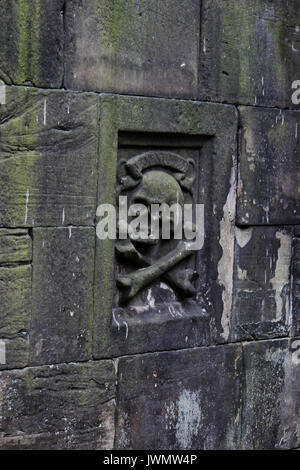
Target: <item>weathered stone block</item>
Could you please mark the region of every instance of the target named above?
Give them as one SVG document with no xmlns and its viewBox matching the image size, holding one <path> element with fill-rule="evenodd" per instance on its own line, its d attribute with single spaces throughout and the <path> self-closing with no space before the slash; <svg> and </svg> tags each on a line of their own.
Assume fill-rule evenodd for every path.
<svg viewBox="0 0 300 470">
<path fill-rule="evenodd" d="M 115 375 L 113 363 L 109 361 L 95 363 L 64 365 L 53 365 L 36 368 L 29 368 L 21 371 L 1 372 L 0 379 L 1 413 L 0 424 L 0 448 L 5 449 L 76 449 L 80 448 L 97 449 L 109 449 L 113 448 L 114 432 L 114 415 Z"/>
<path fill-rule="evenodd" d="M 195 158 L 196 178 L 194 187 L 198 188 L 194 202 L 205 205 L 205 238 L 203 247 L 198 251 L 193 259 L 195 269 L 199 272 L 200 278 L 196 285 L 196 295 L 190 300 L 181 301 L 180 296 L 175 297 L 165 290 L 165 286 L 153 289 L 151 284 L 147 285 L 148 290 L 142 293 L 142 302 L 121 306 L 118 302 L 116 279 L 118 266 L 116 261 L 114 240 L 97 240 L 95 282 L 94 349 L 94 356 L 99 358 L 162 350 L 193 347 L 227 341 L 231 308 L 234 246 L 235 190 L 235 165 L 237 118 L 235 110 L 231 106 L 173 100 L 163 100 L 102 95 L 101 99 L 100 146 L 99 173 L 106 176 L 99 179 L 98 204 L 106 203 L 116 204 L 117 172 L 119 161 L 154 149 L 159 155 L 170 148 L 179 156 Z"/>
<path fill-rule="evenodd" d="M 300 219 L 299 177 L 300 155 L 299 137 L 300 121 L 300 112 L 240 107 L 240 156 L 238 190 L 237 220 L 239 224 L 245 225 L 266 224 L 280 225 L 285 224 L 298 224 Z"/>
<path fill-rule="evenodd" d="M 245 373 L 244 384 L 243 415 L 242 419 L 243 427 L 242 432 L 243 448 L 248 449 L 285 449 L 299 447 L 300 435 L 299 423 L 300 419 L 299 413 L 300 407 L 299 382 L 300 378 L 300 358 L 299 354 L 300 340 L 284 340 L 249 343 L 244 345 L 244 359 Z"/>
<path fill-rule="evenodd" d="M 18 266 L 13 266 L 0 267 L 0 297 L 1 301 L 0 312 L 0 339 L 5 345 L 5 364 L 0 364 L 0 369 L 8 369 L 18 367 L 23 367 L 28 364 L 29 348 L 29 334 L 31 311 L 31 266 L 25 264 Z"/>
<path fill-rule="evenodd" d="M 29 235 L 27 230 L 19 229 L 0 229 L 0 264 L 6 264 L 22 262 L 30 262 L 32 259 L 32 241 Z"/>
<path fill-rule="evenodd" d="M 91 327 L 93 311 L 93 287 L 94 265 L 95 232 L 93 228 L 78 228 L 71 227 L 65 228 L 33 229 L 34 246 L 33 267 L 33 314 L 30 338 L 30 364 L 47 364 L 72 361 L 80 361 L 89 359 L 91 354 Z"/>
<path fill-rule="evenodd" d="M 23 367 L 28 364 L 29 346 L 29 338 L 28 340 L 31 314 L 31 266 L 24 263 L 30 263 L 32 259 L 32 242 L 27 230 L 23 229 L 17 229 L 13 230 L 5 229 L 0 229 L 0 297 L 1 301 L 0 312 L 0 338 L 3 357 L 1 356 L 0 369 L 8 369 L 16 367 Z M 22 262 L 22 266 L 17 264 Z"/>
<path fill-rule="evenodd" d="M 104 91 L 157 96 L 195 98 L 197 94 L 197 87 L 200 9 L 200 0 L 139 0 L 114 0 L 74 0 L 66 3 L 66 86 L 74 89 Z"/>
<path fill-rule="evenodd" d="M 254 227 L 241 229 L 236 227 L 235 259 L 233 301 L 233 316 L 230 326 L 231 338 L 235 340 L 240 339 L 258 339 L 282 336 L 288 336 L 290 327 L 291 309 L 290 277 L 292 261 L 292 232 L 291 228 L 271 227 Z"/>
<path fill-rule="evenodd" d="M 0 226 L 9 227 L 17 227 L 38 225 L 55 226 L 72 224 L 77 225 L 92 225 L 95 215 L 97 149 L 98 141 L 98 96 L 55 91 L 50 92 L 19 87 L 5 87 L 6 104 L 0 107 Z"/>
<path fill-rule="evenodd" d="M 239 447 L 240 425 L 242 348 L 238 346 L 229 346 L 211 348 L 205 348 L 190 350 L 149 354 L 136 357 L 119 359 L 119 380 L 117 400 L 116 445 L 118 449 L 163 449 L 167 450 L 182 449 L 226 449 Z"/>
<path fill-rule="evenodd" d="M 292 280 L 293 280 L 292 287 L 292 336 L 300 336 L 300 239 L 294 239 L 293 246 L 293 257 Z"/>
<path fill-rule="evenodd" d="M 234 103 L 267 106 L 292 107 L 292 82 L 300 77 L 300 6 L 297 0 L 288 1 L 284 0 L 263 1 L 259 0 L 203 0 L 202 7 L 199 82 L 199 98 L 204 99 Z"/>
<path fill-rule="evenodd" d="M 64 41 L 63 20 L 63 0 L 2 0 L 0 7 L 0 40 L 1 44 L 0 57 L 0 77 L 6 84 L 31 84 L 35 86 L 60 88 L 63 81 L 63 45 Z"/>
</svg>

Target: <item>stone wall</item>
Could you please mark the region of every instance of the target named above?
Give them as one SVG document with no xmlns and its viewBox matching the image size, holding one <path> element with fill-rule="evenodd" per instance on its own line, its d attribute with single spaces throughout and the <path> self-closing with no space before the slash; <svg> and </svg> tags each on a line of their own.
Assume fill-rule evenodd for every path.
<svg viewBox="0 0 300 470">
<path fill-rule="evenodd" d="M 300 105 L 292 104 L 292 82 L 300 79 L 300 1 L 291 0 L 1 0 L 0 8 L 0 333 L 0 449 L 287 449 L 300 447 L 300 145 Z M 199 272 L 195 300 L 180 302 L 166 283 L 150 284 L 129 308 L 120 308 L 115 278 L 120 270 L 113 241 L 96 238 L 96 207 L 101 203 L 114 203 L 118 169 L 122 161 L 142 152 L 163 153 L 169 151 L 194 164 L 196 201 L 205 205 L 205 241 L 192 266 Z"/>
</svg>

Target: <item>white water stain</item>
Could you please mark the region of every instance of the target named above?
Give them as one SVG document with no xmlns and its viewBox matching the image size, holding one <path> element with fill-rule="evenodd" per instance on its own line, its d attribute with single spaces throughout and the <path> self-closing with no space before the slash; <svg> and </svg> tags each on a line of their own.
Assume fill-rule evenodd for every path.
<svg viewBox="0 0 300 470">
<path fill-rule="evenodd" d="M 5 365 L 6 363 L 6 344 L 4 340 L 0 340 L 0 365 Z"/>
<path fill-rule="evenodd" d="M 253 229 L 254 228 L 241 229 L 238 227 L 236 227 L 235 230 L 235 236 L 238 244 L 240 248 L 243 248 L 248 244 L 252 237 Z"/>
<path fill-rule="evenodd" d="M 263 211 L 264 209 L 265 214 L 265 218 L 267 223 L 269 223 L 270 213 L 270 209 L 268 203 L 266 206 L 262 206 Z"/>
<path fill-rule="evenodd" d="M 155 308 L 155 299 L 152 295 L 152 290 L 151 287 L 148 291 L 147 298 L 147 300 L 151 308 Z"/>
<path fill-rule="evenodd" d="M 43 122 L 44 126 L 46 125 L 47 121 L 47 101 L 45 97 L 44 101 L 43 116 Z"/>
<path fill-rule="evenodd" d="M 0 105 L 6 105 L 6 87 L 5 83 L 1 80 L 0 81 Z"/>
<path fill-rule="evenodd" d="M 173 293 L 173 290 L 166 284 L 162 282 L 160 284 L 160 288 L 166 290 L 168 290 Z"/>
<path fill-rule="evenodd" d="M 282 232 L 277 232 L 276 237 L 280 242 L 280 246 L 278 252 L 278 258 L 276 264 L 274 277 L 270 281 L 272 288 L 275 292 L 276 312 L 276 320 L 280 320 L 282 316 L 283 310 L 283 296 L 282 296 L 284 287 L 289 284 L 289 278 L 291 258 L 291 239 L 290 235 Z M 288 314 L 289 299 L 287 294 L 285 300 L 286 313 Z"/>
<path fill-rule="evenodd" d="M 247 280 L 247 270 L 245 270 L 241 269 L 238 265 L 237 269 L 238 273 L 238 279 L 241 280 Z"/>
<path fill-rule="evenodd" d="M 125 324 L 125 330 L 126 328 L 125 333 L 125 338 L 127 341 L 129 329 L 128 324 L 125 320 L 123 320 L 124 326 Z"/>
<path fill-rule="evenodd" d="M 247 127 L 244 133 L 244 137 L 246 145 L 246 150 L 248 161 L 250 155 L 252 158 L 252 162 L 255 162 L 257 159 L 256 139 L 255 137 L 256 137 L 253 130 L 249 127 Z"/>
<path fill-rule="evenodd" d="M 166 408 L 166 413 L 165 417 L 167 422 L 166 429 L 175 427 L 176 433 L 176 440 L 181 449 L 188 449 L 192 447 L 193 441 L 198 436 L 202 415 L 198 395 L 196 392 L 188 390 L 183 390 L 180 394 L 178 400 L 175 402 L 170 402 Z"/>
<path fill-rule="evenodd" d="M 112 313 L 113 319 L 116 324 L 118 328 L 118 331 L 120 331 L 120 324 L 116 318 L 114 310 Z"/>
<path fill-rule="evenodd" d="M 223 309 L 221 324 L 224 332 L 221 334 L 226 341 L 229 336 L 229 326 L 232 303 L 233 283 L 234 248 L 234 229 L 235 211 L 236 179 L 235 168 L 233 165 L 230 180 L 230 189 L 223 210 L 223 217 L 220 224 L 220 240 L 219 242 L 222 248 L 223 252 L 222 256 L 218 264 L 218 283 L 224 288 L 222 293 Z"/>
<path fill-rule="evenodd" d="M 293 340 L 291 344 L 291 350 L 292 352 L 291 357 L 292 365 L 298 366 L 300 363 L 300 340 Z"/>
<path fill-rule="evenodd" d="M 28 214 L 28 210 L 29 194 L 29 189 L 27 189 L 26 196 L 25 209 L 24 224 L 28 223 L 27 222 Z"/>
<path fill-rule="evenodd" d="M 149 311 L 149 306 L 147 305 L 145 306 L 133 306 L 132 309 L 134 311 L 138 314 L 141 314 L 147 311 Z"/>
</svg>

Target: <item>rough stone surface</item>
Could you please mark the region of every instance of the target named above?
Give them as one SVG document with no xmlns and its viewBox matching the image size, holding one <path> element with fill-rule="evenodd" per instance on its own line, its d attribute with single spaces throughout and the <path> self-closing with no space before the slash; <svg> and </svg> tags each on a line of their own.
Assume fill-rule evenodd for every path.
<svg viewBox="0 0 300 470">
<path fill-rule="evenodd" d="M 229 319 L 231 308 L 233 262 L 234 249 L 235 171 L 236 136 L 237 126 L 235 110 L 230 106 L 222 106 L 211 104 L 172 100 L 163 100 L 131 97 L 109 96 L 102 95 L 101 99 L 100 146 L 100 161 L 99 174 L 107 176 L 99 180 L 98 203 L 115 203 L 115 187 L 118 158 L 118 133 L 126 131 L 129 141 L 138 133 L 140 137 L 139 145 L 149 148 L 156 144 L 156 149 L 163 150 L 164 146 L 155 133 L 167 133 L 169 139 L 165 145 L 180 148 L 180 141 L 184 141 L 187 147 L 197 148 L 201 151 L 197 158 L 202 191 L 197 202 L 205 205 L 206 216 L 205 225 L 206 235 L 203 248 L 199 252 L 196 267 L 200 273 L 200 280 L 197 286 L 197 296 L 194 303 L 176 303 L 172 304 L 157 302 L 156 308 L 150 308 L 153 301 L 150 292 L 141 309 L 114 310 L 116 293 L 114 241 L 107 239 L 103 241 L 97 239 L 95 282 L 94 357 L 100 358 L 120 355 L 198 346 L 227 341 L 229 333 Z M 213 238 L 209 236 L 210 232 L 216 234 Z M 136 149 L 136 155 L 142 151 Z M 126 152 L 119 156 L 126 157 Z M 201 139 L 195 142 L 195 138 Z"/>
<path fill-rule="evenodd" d="M 300 73 L 300 28 L 300 5 L 298 1 L 274 0 L 270 1 L 260 0 L 202 0 L 202 6 L 201 37 L 199 69 L 199 98 L 213 101 L 264 106 L 293 107 L 291 98 L 293 91 L 291 87 L 293 81 L 299 79 Z"/>
<path fill-rule="evenodd" d="M 38 90 L 20 87 L 4 87 L 6 104 L 0 105 L 0 227 L 23 227 L 61 225 L 92 225 L 95 215 L 95 201 L 97 180 L 96 169 L 98 140 L 97 135 L 98 111 L 98 98 L 93 95 Z"/>
<path fill-rule="evenodd" d="M 0 448 L 7 449 L 107 449 L 113 448 L 114 426 L 115 375 L 113 363 L 107 360 L 100 363 L 50 365 L 38 368 L 29 368 L 21 371 L 1 372 L 0 377 L 0 394 L 2 402 L 0 425 Z"/>
<path fill-rule="evenodd" d="M 74 89 L 104 91 L 153 96 L 180 97 L 195 98 L 197 93 L 200 5 L 200 0 L 114 0 L 76 0 L 66 2 L 66 86 Z"/>
<path fill-rule="evenodd" d="M 227 449 L 239 447 L 241 416 L 241 391 L 242 351 L 241 346 L 225 346 L 227 347 L 208 348 L 171 352 L 166 352 L 119 359 L 119 381 L 117 394 L 118 402 L 116 428 L 116 444 L 118 449 L 163 449 L 167 450 L 190 449 Z"/>
<path fill-rule="evenodd" d="M 93 289 L 95 232 L 93 228 L 68 228 L 33 229 L 34 246 L 33 269 L 33 313 L 30 338 L 30 350 L 31 364 L 48 364 L 73 361 L 81 361 L 89 359 L 91 354 L 91 326 L 93 311 Z"/>
<path fill-rule="evenodd" d="M 1 45 L 0 56 L 0 79 L 8 84 L 31 85 L 42 87 L 61 87 L 63 80 L 63 45 L 64 41 L 63 22 L 63 8 L 64 0 L 2 0 L 0 7 L 0 41 Z"/>
<path fill-rule="evenodd" d="M 236 227 L 235 234 L 235 257 L 233 301 L 233 317 L 231 323 L 231 329 L 232 339 L 262 339 L 272 337 L 285 336 L 289 334 L 291 311 L 291 302 L 290 283 L 292 259 L 292 236 L 290 228 L 276 227 L 258 227 L 240 228 Z"/>
<path fill-rule="evenodd" d="M 238 190 L 237 223 L 246 225 L 267 224 L 279 225 L 284 224 L 299 224 L 300 213 L 299 194 L 300 177 L 299 173 L 300 159 L 299 133 L 300 125 L 300 112 L 273 110 L 261 108 L 239 107 L 240 121 L 239 173 Z"/>
<path fill-rule="evenodd" d="M 243 438 L 242 443 L 244 449 L 285 449 L 299 447 L 300 435 L 299 423 L 300 419 L 299 413 L 300 397 L 299 393 L 300 367 L 300 359 L 299 355 L 300 341 L 296 339 L 290 340 L 284 339 L 244 344 L 244 374 L 243 413 L 242 417 L 243 427 L 242 434 Z"/>
</svg>

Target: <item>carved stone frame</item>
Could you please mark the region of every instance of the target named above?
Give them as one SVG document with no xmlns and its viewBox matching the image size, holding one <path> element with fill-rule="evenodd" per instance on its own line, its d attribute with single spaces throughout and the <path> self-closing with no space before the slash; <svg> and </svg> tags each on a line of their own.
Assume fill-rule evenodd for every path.
<svg viewBox="0 0 300 470">
<path fill-rule="evenodd" d="M 204 139 L 207 144 L 204 148 L 204 158 L 212 158 L 211 184 L 209 197 L 211 210 L 209 231 L 214 234 L 215 240 L 208 241 L 209 258 L 208 275 L 211 279 L 210 310 L 209 315 L 199 315 L 199 311 L 192 315 L 190 311 L 186 316 L 166 319 L 155 316 L 143 322 L 137 314 L 130 323 L 113 321 L 113 302 L 115 278 L 115 259 L 114 240 L 96 241 L 93 334 L 93 357 L 99 358 L 163 350 L 180 349 L 224 342 L 227 334 L 225 322 L 231 317 L 231 306 L 226 299 L 231 295 L 232 286 L 226 284 L 226 272 L 217 279 L 218 267 L 220 263 L 224 265 L 232 262 L 226 269 L 233 269 L 233 260 L 234 233 L 231 229 L 234 222 L 234 214 L 229 214 L 226 206 L 235 181 L 236 157 L 237 115 L 234 106 L 178 100 L 132 97 L 103 94 L 100 99 L 99 180 L 97 205 L 104 203 L 115 204 L 115 194 L 118 159 L 118 137 L 120 132 L 133 133 L 153 133 L 166 134 L 180 140 L 182 136 L 193 138 L 197 136 Z M 228 251 L 220 237 L 220 231 L 225 224 L 227 232 Z"/>
</svg>

